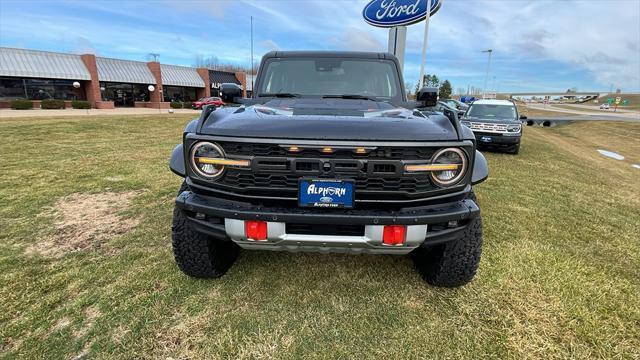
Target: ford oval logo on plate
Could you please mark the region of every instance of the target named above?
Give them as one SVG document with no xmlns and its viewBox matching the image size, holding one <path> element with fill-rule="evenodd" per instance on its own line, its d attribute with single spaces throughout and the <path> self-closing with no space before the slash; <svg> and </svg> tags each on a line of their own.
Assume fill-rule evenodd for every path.
<svg viewBox="0 0 640 360">
<path fill-rule="evenodd" d="M 391 27 L 409 25 L 420 21 L 426 18 L 426 14 L 427 0 L 373 0 L 364 7 L 363 16 L 366 22 L 372 25 L 380 27 Z M 441 5 L 441 0 L 431 0 L 431 7 L 430 16 L 433 16 L 439 9 Z"/>
</svg>

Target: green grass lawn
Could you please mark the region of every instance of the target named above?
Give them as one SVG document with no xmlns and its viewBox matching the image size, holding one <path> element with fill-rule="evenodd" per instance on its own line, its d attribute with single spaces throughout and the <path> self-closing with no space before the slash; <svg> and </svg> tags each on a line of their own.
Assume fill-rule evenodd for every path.
<svg viewBox="0 0 640 360">
<path fill-rule="evenodd" d="M 483 212 L 485 246 L 478 275 L 472 283 L 459 289 L 432 288 L 421 280 L 408 257 L 299 254 L 245 251 L 226 276 L 217 280 L 196 280 L 183 275 L 175 265 L 170 245 L 170 229 L 173 200 L 181 180 L 168 170 L 168 158 L 189 116 L 164 116 L 39 119 L 0 119 L 0 358 L 70 358 L 79 355 L 91 358 L 387 358 L 591 358 L 640 358 L 640 171 L 629 166 L 640 161 L 640 125 L 629 123 L 578 123 L 552 128 L 526 128 L 523 146 L 518 156 L 489 153 L 490 178 L 475 189 Z M 120 206 L 107 215 L 92 210 L 90 201 L 81 214 L 88 228 L 117 217 L 103 229 L 109 236 L 89 236 L 73 233 L 59 223 L 61 202 L 77 206 L 81 199 L 107 195 Z M 67 239 L 79 247 L 58 254 L 39 250 L 53 239 Z M 621 162 L 603 157 L 595 151 L 599 148 L 616 151 L 628 157 Z M 118 233 L 123 221 L 132 226 Z"/>
</svg>

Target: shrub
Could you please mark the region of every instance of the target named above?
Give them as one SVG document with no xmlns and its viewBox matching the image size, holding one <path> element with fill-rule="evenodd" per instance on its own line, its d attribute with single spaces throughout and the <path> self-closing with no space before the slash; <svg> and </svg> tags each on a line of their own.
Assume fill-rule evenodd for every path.
<svg viewBox="0 0 640 360">
<path fill-rule="evenodd" d="M 186 109 L 191 109 L 192 107 L 192 103 L 190 102 L 183 102 L 183 108 Z"/>
<path fill-rule="evenodd" d="M 19 99 L 17 100 L 13 100 L 10 102 L 10 106 L 12 109 L 21 110 L 25 110 L 34 108 L 33 107 L 33 103 L 29 100 Z"/>
<path fill-rule="evenodd" d="M 72 107 L 75 109 L 90 109 L 91 107 L 89 102 L 88 101 L 78 100 L 73 100 L 72 103 Z"/>
<path fill-rule="evenodd" d="M 182 102 L 173 101 L 170 103 L 170 107 L 174 109 L 181 109 L 183 106 Z"/>
<path fill-rule="evenodd" d="M 65 105 L 64 100 L 50 99 L 46 99 L 48 100 L 42 100 L 41 103 L 41 108 L 44 109 L 64 109 Z"/>
</svg>

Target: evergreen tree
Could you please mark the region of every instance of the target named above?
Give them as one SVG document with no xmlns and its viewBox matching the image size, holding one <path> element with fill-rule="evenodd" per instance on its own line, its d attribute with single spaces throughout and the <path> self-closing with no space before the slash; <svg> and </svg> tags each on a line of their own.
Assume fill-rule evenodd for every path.
<svg viewBox="0 0 640 360">
<path fill-rule="evenodd" d="M 439 98 L 442 99 L 449 99 L 451 96 L 452 92 L 452 88 L 451 83 L 447 80 L 445 80 L 441 85 L 439 88 Z"/>
</svg>

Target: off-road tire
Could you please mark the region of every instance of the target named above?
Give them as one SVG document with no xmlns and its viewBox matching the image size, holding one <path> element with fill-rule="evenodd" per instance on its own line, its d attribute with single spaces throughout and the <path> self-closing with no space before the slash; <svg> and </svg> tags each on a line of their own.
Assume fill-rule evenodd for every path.
<svg viewBox="0 0 640 360">
<path fill-rule="evenodd" d="M 518 143 L 510 153 L 514 155 L 517 155 L 519 152 L 520 148 L 520 144 Z"/>
<path fill-rule="evenodd" d="M 239 247 L 231 241 L 226 241 L 218 240 L 197 232 L 187 218 L 182 210 L 176 207 L 173 213 L 172 240 L 172 244 L 175 260 L 181 271 L 190 276 L 201 278 L 215 278 L 220 277 L 225 274 L 235 261 L 239 253 Z M 187 189 L 186 184 L 182 185 L 179 193 Z"/>
<path fill-rule="evenodd" d="M 480 262 L 482 245 L 482 224 L 481 217 L 479 216 L 469 222 L 462 236 L 456 240 L 439 245 L 427 248 L 420 247 L 413 252 L 413 260 L 416 268 L 426 282 L 432 285 L 442 287 L 458 287 L 466 284 L 472 280 L 475 275 Z M 475 193 L 471 192 L 467 198 L 476 201 Z"/>
</svg>

